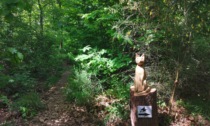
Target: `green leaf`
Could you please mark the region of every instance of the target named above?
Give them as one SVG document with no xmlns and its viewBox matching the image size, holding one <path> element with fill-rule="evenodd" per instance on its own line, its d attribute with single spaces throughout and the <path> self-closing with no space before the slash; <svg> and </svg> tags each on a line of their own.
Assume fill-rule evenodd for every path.
<svg viewBox="0 0 210 126">
<path fill-rule="evenodd" d="M 89 55 L 84 54 L 77 56 L 75 59 L 75 61 L 83 61 L 89 59 L 95 55 L 91 54 Z"/>
<path fill-rule="evenodd" d="M 3 70 L 4 69 L 3 65 L 0 65 L 0 70 Z"/>
<path fill-rule="evenodd" d="M 16 52 L 18 51 L 14 48 L 9 48 L 8 51 L 12 54 L 18 53 Z"/>
<path fill-rule="evenodd" d="M 91 45 L 89 45 L 85 46 L 82 50 L 83 52 L 90 51 L 88 50 L 93 49 L 89 46 Z"/>
<path fill-rule="evenodd" d="M 18 56 L 19 60 L 23 60 L 24 57 L 22 53 L 18 52 L 17 53 L 17 58 Z"/>
<path fill-rule="evenodd" d="M 133 43 L 131 39 L 130 38 L 126 38 L 126 41 L 131 45 L 133 45 Z"/>
</svg>

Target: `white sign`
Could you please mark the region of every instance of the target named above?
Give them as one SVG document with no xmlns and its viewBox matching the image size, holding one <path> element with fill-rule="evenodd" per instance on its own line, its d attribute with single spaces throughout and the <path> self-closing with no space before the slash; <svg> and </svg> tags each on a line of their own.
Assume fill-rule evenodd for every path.
<svg viewBox="0 0 210 126">
<path fill-rule="evenodd" d="M 137 109 L 138 118 L 152 118 L 152 106 L 138 106 Z"/>
</svg>

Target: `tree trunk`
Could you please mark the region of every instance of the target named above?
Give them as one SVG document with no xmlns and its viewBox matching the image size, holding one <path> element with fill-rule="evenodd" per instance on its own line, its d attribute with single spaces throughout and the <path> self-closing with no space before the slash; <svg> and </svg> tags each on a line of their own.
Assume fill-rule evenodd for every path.
<svg viewBox="0 0 210 126">
<path fill-rule="evenodd" d="M 131 113 L 130 111 L 131 125 L 134 126 L 158 126 L 158 121 L 157 104 L 157 92 L 155 88 L 151 89 L 150 93 L 146 95 L 141 96 L 135 95 L 134 87 L 133 85 L 130 89 L 130 105 Z M 142 107 L 145 112 L 145 113 L 141 111 Z"/>
<path fill-rule="evenodd" d="M 174 97 L 176 89 L 178 85 L 179 71 L 179 69 L 177 69 L 176 72 L 176 77 L 174 82 L 174 86 L 172 92 L 169 103 L 169 114 L 171 114 L 174 102 Z"/>
<path fill-rule="evenodd" d="M 43 12 L 43 8 L 41 4 L 41 2 L 42 1 L 38 0 L 38 4 L 40 15 L 40 34 L 43 35 L 44 28 L 43 25 L 44 25 L 43 22 L 43 15 L 44 17 Z"/>
<path fill-rule="evenodd" d="M 33 12 L 30 11 L 28 16 L 29 18 L 29 23 L 30 29 L 32 26 L 32 19 L 31 21 L 32 14 L 31 13 Z"/>
</svg>

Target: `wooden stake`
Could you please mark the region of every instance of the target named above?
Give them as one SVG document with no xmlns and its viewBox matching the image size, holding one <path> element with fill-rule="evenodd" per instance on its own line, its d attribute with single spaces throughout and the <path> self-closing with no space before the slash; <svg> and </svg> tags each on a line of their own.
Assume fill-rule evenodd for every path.
<svg viewBox="0 0 210 126">
<path fill-rule="evenodd" d="M 171 114 L 172 109 L 174 101 L 174 97 L 175 93 L 178 83 L 179 73 L 179 69 L 177 69 L 176 73 L 176 77 L 174 83 L 174 87 L 173 88 L 171 97 L 169 103 L 169 114 Z"/>
</svg>

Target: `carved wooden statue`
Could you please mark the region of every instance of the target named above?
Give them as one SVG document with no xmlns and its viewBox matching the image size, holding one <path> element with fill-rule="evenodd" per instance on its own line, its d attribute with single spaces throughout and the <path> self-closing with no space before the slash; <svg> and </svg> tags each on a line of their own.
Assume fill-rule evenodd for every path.
<svg viewBox="0 0 210 126">
<path fill-rule="evenodd" d="M 137 54 L 136 55 L 135 60 L 137 64 L 135 71 L 134 84 L 134 86 L 131 86 L 130 89 L 130 107 L 131 113 L 130 111 L 131 125 L 134 126 L 158 126 L 158 121 L 157 104 L 157 90 L 154 88 L 151 89 L 147 84 L 146 81 L 146 73 L 144 67 L 145 60 L 145 56 L 143 53 L 141 56 Z M 143 117 L 137 116 L 140 114 L 138 109 L 139 107 L 140 106 L 151 106 L 151 112 L 150 117 L 146 117 L 148 116 L 146 115 Z M 147 112 L 146 114 L 148 114 Z"/>
<path fill-rule="evenodd" d="M 135 62 L 136 60 L 137 65 L 135 71 L 134 83 L 134 87 L 135 95 L 141 96 L 142 95 L 146 95 L 150 92 L 151 88 L 146 84 L 146 73 L 144 68 L 145 56 L 143 53 L 141 56 L 136 53 Z"/>
</svg>

